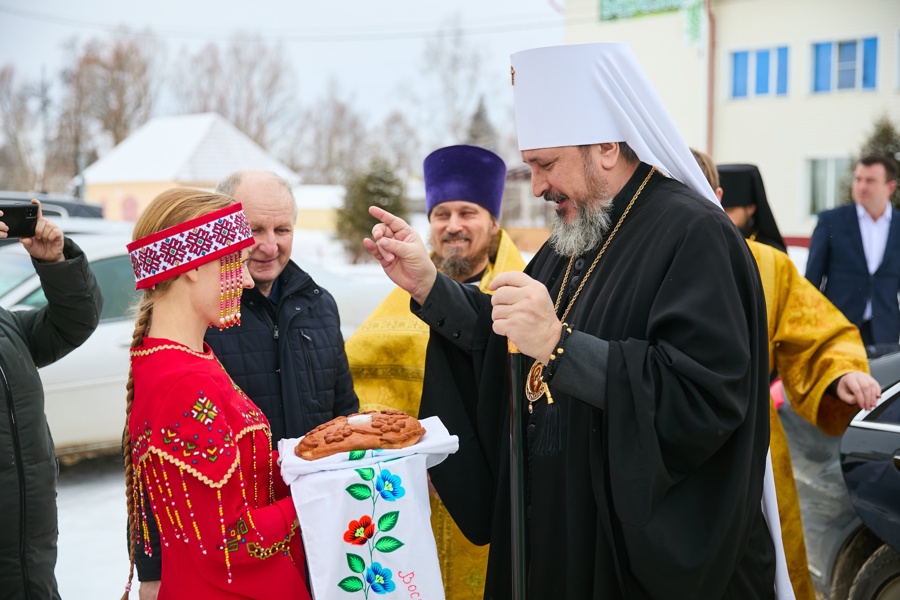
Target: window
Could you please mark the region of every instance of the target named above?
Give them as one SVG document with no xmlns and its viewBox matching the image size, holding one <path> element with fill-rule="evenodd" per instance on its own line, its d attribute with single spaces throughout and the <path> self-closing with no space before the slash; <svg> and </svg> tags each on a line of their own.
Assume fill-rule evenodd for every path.
<svg viewBox="0 0 900 600">
<path fill-rule="evenodd" d="M 833 159 L 813 159 L 809 161 L 810 185 L 810 202 L 809 206 L 810 214 L 814 215 L 820 212 L 834 207 L 840 204 L 849 189 L 850 179 L 850 160 L 846 158 L 835 158 Z"/>
<path fill-rule="evenodd" d="M 91 262 L 90 266 L 100 287 L 104 302 L 100 318 L 101 322 L 121 319 L 134 318 L 131 308 L 139 301 L 140 293 L 134 290 L 134 276 L 129 256 L 118 256 L 110 258 Z M 42 288 L 38 287 L 18 304 L 33 308 L 40 308 L 46 305 L 47 301 Z"/>
<path fill-rule="evenodd" d="M 759 96 L 777 95 L 782 96 L 787 95 L 788 75 L 788 47 L 779 47 L 772 49 L 762 49 L 754 51 L 738 51 L 732 52 L 732 82 L 731 97 L 736 98 L 744 98 L 750 95 Z"/>
<path fill-rule="evenodd" d="M 866 38 L 859 40 L 851 40 L 817 43 L 813 45 L 813 91 L 819 93 L 837 90 L 876 89 L 877 55 L 877 38 Z"/>
</svg>

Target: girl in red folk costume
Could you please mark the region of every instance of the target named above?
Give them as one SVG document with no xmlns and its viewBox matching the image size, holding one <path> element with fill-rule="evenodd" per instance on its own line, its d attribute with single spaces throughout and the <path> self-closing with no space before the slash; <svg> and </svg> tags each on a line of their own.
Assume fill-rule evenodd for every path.
<svg viewBox="0 0 900 600">
<path fill-rule="evenodd" d="M 164 548 L 159 600 L 174 599 L 278 598 L 308 599 L 302 546 L 295 508 L 277 469 L 277 454 L 272 451 L 268 420 L 230 378 L 203 339 L 208 326 L 228 327 L 239 324 L 241 290 L 254 285 L 242 263 L 253 239 L 244 213 L 231 197 L 178 187 L 160 194 L 148 206 L 136 224 L 130 251 L 138 288 L 143 290 L 131 348 L 131 372 L 127 387 L 125 453 L 132 566 L 123 600 L 129 595 L 134 565 L 134 544 L 142 544 L 149 553 L 148 534 L 144 525 L 150 511 L 155 518 Z"/>
</svg>

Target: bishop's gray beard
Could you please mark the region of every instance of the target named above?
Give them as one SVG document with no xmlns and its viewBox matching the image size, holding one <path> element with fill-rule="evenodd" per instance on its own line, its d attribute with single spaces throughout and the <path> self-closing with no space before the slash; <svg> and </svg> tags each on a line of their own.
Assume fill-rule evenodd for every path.
<svg viewBox="0 0 900 600">
<path fill-rule="evenodd" d="M 572 204 L 575 212 L 575 218 L 570 222 L 564 222 L 554 211 L 550 220 L 552 229 L 548 241 L 551 247 L 559 254 L 563 256 L 573 257 L 581 255 L 598 246 L 610 229 L 610 213 L 613 206 L 611 200 L 604 200 L 595 208 Z"/>
</svg>

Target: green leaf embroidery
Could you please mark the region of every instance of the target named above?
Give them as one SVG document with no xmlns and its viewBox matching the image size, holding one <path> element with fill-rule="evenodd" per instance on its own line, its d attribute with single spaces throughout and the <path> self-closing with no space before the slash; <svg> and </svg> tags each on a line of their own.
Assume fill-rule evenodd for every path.
<svg viewBox="0 0 900 600">
<path fill-rule="evenodd" d="M 384 536 L 376 542 L 375 547 L 379 551 L 387 553 L 395 551 L 404 545 L 401 541 L 390 536 Z"/>
<path fill-rule="evenodd" d="M 367 485 L 363 484 L 352 484 L 345 489 L 354 499 L 359 500 L 364 500 L 369 498 L 372 496 L 372 492 L 371 488 Z"/>
<path fill-rule="evenodd" d="M 339 588 L 346 592 L 355 592 L 363 590 L 363 582 L 359 577 L 350 576 L 345 578 L 338 583 Z"/>
<path fill-rule="evenodd" d="M 360 468 L 356 470 L 357 472 L 363 480 L 368 481 L 374 479 L 375 475 L 375 470 L 371 468 Z"/>
<path fill-rule="evenodd" d="M 379 518 L 378 525 L 378 529 L 381 531 L 389 531 L 395 527 L 399 518 L 399 511 L 394 511 L 383 514 L 383 516 Z"/>
<path fill-rule="evenodd" d="M 365 456 L 365 450 L 354 450 L 349 452 L 349 460 L 362 460 Z"/>
<path fill-rule="evenodd" d="M 363 558 L 357 555 L 348 553 L 347 556 L 348 565 L 352 572 L 357 573 L 362 573 L 365 569 L 365 563 Z"/>
</svg>

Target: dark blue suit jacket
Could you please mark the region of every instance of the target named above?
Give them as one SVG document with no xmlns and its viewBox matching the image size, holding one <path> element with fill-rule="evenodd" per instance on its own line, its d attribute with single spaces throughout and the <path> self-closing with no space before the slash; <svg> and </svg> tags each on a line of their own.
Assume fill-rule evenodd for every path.
<svg viewBox="0 0 900 600">
<path fill-rule="evenodd" d="M 872 299 L 872 331 L 875 344 L 897 343 L 900 338 L 900 306 L 897 301 L 900 290 L 900 211 L 892 208 L 891 220 L 888 239 L 882 263 L 873 276 L 868 271 L 855 203 L 821 212 L 810 243 L 806 277 L 828 297 L 855 325 L 860 326 L 868 297 Z"/>
</svg>

